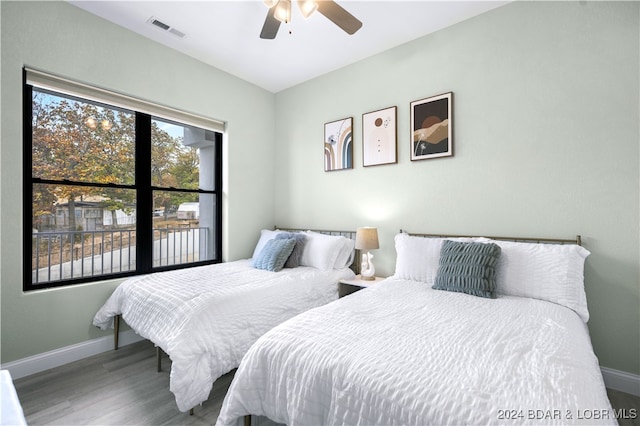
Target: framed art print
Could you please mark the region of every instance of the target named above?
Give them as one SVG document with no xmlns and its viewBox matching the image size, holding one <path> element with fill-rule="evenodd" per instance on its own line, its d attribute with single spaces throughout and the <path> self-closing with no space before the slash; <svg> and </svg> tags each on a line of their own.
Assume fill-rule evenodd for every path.
<svg viewBox="0 0 640 426">
<path fill-rule="evenodd" d="M 362 122 L 363 128 L 363 167 L 385 164 L 397 163 L 397 107 L 393 106 L 388 108 L 363 114 Z"/>
<path fill-rule="evenodd" d="M 353 118 L 350 117 L 324 124 L 324 171 L 330 171 L 353 168 Z"/>
<path fill-rule="evenodd" d="M 411 160 L 419 160 L 449 156 L 453 156 L 453 92 L 447 93 L 411 102 L 410 107 L 411 139 Z"/>
</svg>

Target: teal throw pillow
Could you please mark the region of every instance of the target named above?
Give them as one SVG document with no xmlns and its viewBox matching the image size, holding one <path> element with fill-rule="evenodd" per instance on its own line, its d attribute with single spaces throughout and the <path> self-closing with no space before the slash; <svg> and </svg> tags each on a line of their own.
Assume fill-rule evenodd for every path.
<svg viewBox="0 0 640 426">
<path fill-rule="evenodd" d="M 488 298 L 496 298 L 496 269 L 501 251 L 500 247 L 493 243 L 461 242 L 445 240 L 442 246 L 439 266 L 435 282 L 432 288 L 437 289 L 463 293 Z"/>
</svg>

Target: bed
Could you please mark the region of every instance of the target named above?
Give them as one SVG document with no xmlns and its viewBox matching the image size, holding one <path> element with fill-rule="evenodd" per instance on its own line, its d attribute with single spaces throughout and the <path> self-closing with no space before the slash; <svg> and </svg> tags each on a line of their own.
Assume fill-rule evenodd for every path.
<svg viewBox="0 0 640 426">
<path fill-rule="evenodd" d="M 588 313 L 583 283 L 584 262 L 589 253 L 574 240 L 509 241 L 495 238 L 427 238 L 400 233 L 395 238 L 397 257 L 395 274 L 384 281 L 288 320 L 261 337 L 245 355 L 224 400 L 216 425 L 276 423 L 297 425 L 563 424 L 616 424 L 587 329 Z"/>
<path fill-rule="evenodd" d="M 151 341 L 171 358 L 170 390 L 174 393 L 178 410 L 193 412 L 193 407 L 208 399 L 214 380 L 236 368 L 248 348 L 266 331 L 297 314 L 337 299 L 337 282 L 343 278 L 351 278 L 356 275 L 349 267 L 356 258 L 354 246 L 355 232 L 329 231 L 312 231 L 296 232 L 290 229 L 261 230 L 252 258 L 230 262 L 163 272 L 133 277 L 120 284 L 95 315 L 93 324 L 102 329 L 115 328 L 120 317 L 139 335 Z"/>
</svg>

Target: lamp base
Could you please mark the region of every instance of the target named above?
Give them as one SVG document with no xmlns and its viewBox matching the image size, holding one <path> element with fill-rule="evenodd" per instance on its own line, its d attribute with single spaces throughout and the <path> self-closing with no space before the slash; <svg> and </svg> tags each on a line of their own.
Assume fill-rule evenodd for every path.
<svg viewBox="0 0 640 426">
<path fill-rule="evenodd" d="M 367 251 L 367 252 L 362 254 L 362 258 L 360 266 L 360 274 L 361 280 L 367 281 L 371 281 L 375 280 L 375 268 L 372 262 L 373 255 Z"/>
</svg>

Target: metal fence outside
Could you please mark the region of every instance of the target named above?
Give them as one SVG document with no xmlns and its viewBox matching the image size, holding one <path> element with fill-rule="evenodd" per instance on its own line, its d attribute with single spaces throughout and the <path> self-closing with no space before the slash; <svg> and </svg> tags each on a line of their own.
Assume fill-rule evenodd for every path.
<svg viewBox="0 0 640 426">
<path fill-rule="evenodd" d="M 113 230 L 36 232 L 32 234 L 32 284 L 42 284 L 69 279 L 132 271 L 136 264 L 136 229 L 111 229 Z M 192 227 L 188 226 L 157 228 L 153 229 L 153 266 L 162 266 L 183 264 L 208 259 L 207 242 L 209 229 L 205 227 Z"/>
</svg>

